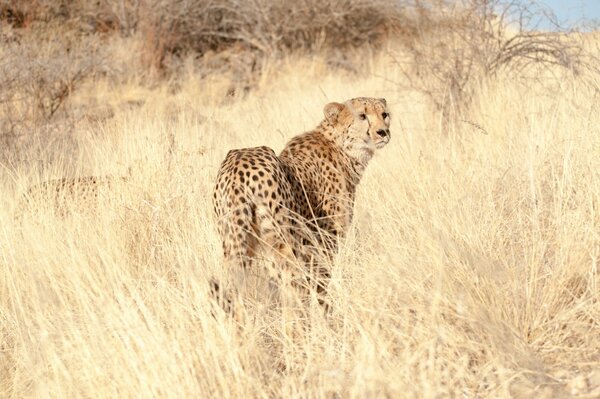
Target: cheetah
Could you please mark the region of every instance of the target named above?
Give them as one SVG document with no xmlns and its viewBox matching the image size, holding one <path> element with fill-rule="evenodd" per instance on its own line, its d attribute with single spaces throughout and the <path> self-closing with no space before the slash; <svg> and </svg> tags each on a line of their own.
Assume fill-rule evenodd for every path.
<svg viewBox="0 0 600 399">
<path fill-rule="evenodd" d="M 66 216 L 69 212 L 70 207 L 83 211 L 89 211 L 94 209 L 98 205 L 99 195 L 104 190 L 120 182 L 125 182 L 127 177 L 103 176 L 79 176 L 81 177 L 51 179 L 29 187 L 22 197 L 16 212 L 17 219 L 21 218 L 32 205 L 35 206 L 46 203 L 60 216 Z"/>
<path fill-rule="evenodd" d="M 324 108 L 324 119 L 315 129 L 292 138 L 278 156 L 267 146 L 230 150 L 219 170 L 213 195 L 213 204 L 223 251 L 225 267 L 230 268 L 234 278 L 233 289 L 239 289 L 257 254 L 266 250 L 286 265 L 294 260 L 305 268 L 318 264 L 315 281 L 317 290 L 321 297 L 325 294 L 330 272 L 319 257 L 331 258 L 337 249 L 339 240 L 344 237 L 352 220 L 356 188 L 367 165 L 376 151 L 390 142 L 390 116 L 385 99 L 360 97 L 341 103 L 329 103 Z M 306 236 L 306 230 L 313 232 L 318 245 L 307 245 L 315 241 Z M 219 284 L 212 281 L 213 294 L 219 294 Z"/>
</svg>

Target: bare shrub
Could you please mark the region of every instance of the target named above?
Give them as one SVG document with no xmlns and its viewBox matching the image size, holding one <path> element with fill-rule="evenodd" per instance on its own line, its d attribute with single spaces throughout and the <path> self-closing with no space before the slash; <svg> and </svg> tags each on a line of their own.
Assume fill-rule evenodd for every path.
<svg viewBox="0 0 600 399">
<path fill-rule="evenodd" d="M 4 21 L 16 28 L 27 28 L 37 23 L 54 23 L 58 22 L 67 23 L 69 28 L 73 28 L 82 32 L 103 33 L 117 31 L 123 34 L 130 34 L 134 32 L 137 24 L 139 7 L 142 0 L 98 0 L 93 2 L 85 0 L 0 0 L 0 21 Z"/>
<path fill-rule="evenodd" d="M 401 15 L 398 3 L 387 0 L 337 0 L 288 2 L 283 0 L 174 0 L 100 0 L 92 2 L 85 0 L 0 0 L 1 43 L 0 82 L 3 89 L 0 95 L 0 135 L 5 143 L 32 131 L 34 127 L 44 127 L 69 113 L 68 100 L 79 85 L 103 70 L 111 35 L 130 36 L 143 42 L 140 61 L 143 67 L 135 73 L 160 71 L 159 77 L 174 73 L 185 59 L 196 58 L 202 74 L 219 73 L 234 76 L 235 86 L 228 90 L 228 94 L 245 93 L 260 73 L 262 61 L 298 50 L 345 49 L 379 45 L 390 30 L 399 25 Z"/>
<path fill-rule="evenodd" d="M 65 106 L 70 96 L 83 81 L 102 71 L 103 56 L 97 40 L 93 37 L 70 36 L 44 29 L 40 31 L 35 30 L 10 36 L 11 40 L 2 40 L 0 68 L 0 85 L 3 89 L 0 93 L 0 137 L 5 141 L 31 132 L 36 127 L 42 126 L 56 121 L 59 115 L 68 117 L 68 110 Z"/>
<path fill-rule="evenodd" d="M 169 1 L 165 0 L 147 0 L 140 14 L 140 28 L 147 40 L 148 63 L 156 67 L 162 67 L 166 56 L 192 51 L 201 54 L 211 51 L 219 51 L 232 46 L 237 46 L 267 55 L 298 50 L 317 50 L 327 48 L 355 48 L 366 45 L 377 46 L 390 31 L 402 25 L 402 3 L 385 0 L 368 1 L 364 0 L 303 0 L 292 2 L 281 0 L 222 0 L 218 1 L 196 0 Z"/>
<path fill-rule="evenodd" d="M 502 72 L 508 72 L 516 77 L 539 76 L 541 70 L 549 71 L 555 66 L 576 73 L 589 69 L 596 69 L 594 60 L 583 48 L 576 35 L 561 33 L 559 25 L 553 15 L 533 2 L 493 0 L 472 0 L 454 1 L 442 0 L 420 1 L 416 0 L 413 5 L 417 35 L 408 44 L 409 53 L 412 59 L 406 72 L 412 87 L 428 95 L 442 112 L 443 120 L 447 122 L 452 116 L 462 113 L 468 105 L 478 82 Z M 542 23 L 556 27 L 554 31 L 535 29 Z"/>
<path fill-rule="evenodd" d="M 303 0 L 292 2 L 280 0 L 100 0 L 92 2 L 85 0 L 0 0 L 0 20 L 17 31 L 47 30 L 84 37 L 97 36 L 104 38 L 109 35 L 132 36 L 142 43 L 140 57 L 142 73 L 159 71 L 159 77 L 176 73 L 184 60 L 193 56 L 203 74 L 223 73 L 223 68 L 239 82 L 239 88 L 246 90 L 260 73 L 264 59 L 272 59 L 296 51 L 331 51 L 331 58 L 339 61 L 351 49 L 378 47 L 391 32 L 407 32 L 415 29 L 403 13 L 405 1 L 379 0 Z M 56 107 L 62 101 L 44 101 L 45 113 L 53 114 Z M 66 93 L 70 90 L 64 85 L 58 92 Z M 59 99 L 65 96 L 55 95 Z"/>
</svg>

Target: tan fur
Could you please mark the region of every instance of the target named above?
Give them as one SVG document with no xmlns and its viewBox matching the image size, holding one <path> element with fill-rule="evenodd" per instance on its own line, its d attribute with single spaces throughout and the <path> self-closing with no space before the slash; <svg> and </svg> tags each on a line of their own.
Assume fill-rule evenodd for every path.
<svg viewBox="0 0 600 399">
<path fill-rule="evenodd" d="M 385 99 L 356 98 L 343 103 L 329 103 L 324 108 L 325 119 L 314 130 L 292 138 L 278 157 L 269 147 L 246 148 L 229 151 L 218 172 L 213 200 L 219 234 L 222 240 L 225 263 L 237 276 L 251 267 L 253 257 L 262 249 L 266 249 L 287 264 L 294 257 L 303 264 L 312 263 L 318 251 L 313 251 L 303 231 L 312 230 L 320 245 L 320 249 L 330 256 L 336 251 L 339 238 L 344 236 L 351 222 L 356 188 L 367 164 L 376 150 L 386 145 L 390 139 L 389 125 L 390 118 Z M 320 269 L 318 286 L 323 291 L 330 271 Z"/>
<path fill-rule="evenodd" d="M 95 210 L 98 204 L 100 192 L 105 189 L 116 183 L 125 181 L 125 177 L 103 176 L 82 176 L 84 177 L 64 178 L 59 178 L 45 181 L 33 186 L 29 187 L 20 202 L 16 214 L 17 217 L 21 217 L 31 205 L 36 206 L 46 204 L 59 215 L 63 216 L 69 213 L 69 209 L 75 209 L 86 212 Z"/>
</svg>

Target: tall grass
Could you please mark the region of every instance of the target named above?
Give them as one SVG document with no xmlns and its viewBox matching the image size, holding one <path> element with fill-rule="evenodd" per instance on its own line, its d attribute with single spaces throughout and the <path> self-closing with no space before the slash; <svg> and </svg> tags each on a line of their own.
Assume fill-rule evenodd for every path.
<svg viewBox="0 0 600 399">
<path fill-rule="evenodd" d="M 386 55 L 378 55 L 360 76 L 330 68 L 318 60 L 294 59 L 267 72 L 257 89 L 245 98 L 222 104 L 228 83 L 217 78 L 201 80 L 191 72 L 177 93 L 158 87 L 96 85 L 89 89 L 100 103 L 144 99 L 142 107 L 118 110 L 113 118 L 100 122 L 81 120 L 76 127 L 76 144 L 32 147 L 31 153 L 43 156 L 42 162 L 1 165 L 0 183 L 0 396 L 5 397 L 532 397 L 594 397 L 600 392 L 600 310 L 597 261 L 600 256 L 600 118 L 597 89 L 568 74 L 534 83 L 499 77 L 482 84 L 467 117 L 442 131 L 439 112 L 417 93 L 396 90 L 404 76 Z M 208 278 L 225 274 L 210 203 L 217 167 L 229 149 L 266 144 L 279 151 L 289 138 L 318 124 L 324 103 L 359 96 L 385 97 L 392 111 L 392 142 L 373 159 L 359 188 L 354 223 L 336 258 L 330 290 L 331 314 L 325 317 L 314 307 L 307 321 L 294 320 L 260 298 L 247 304 L 248 316 L 241 327 L 214 308 L 208 289 Z M 99 204 L 74 203 L 69 213 L 57 215 L 45 200 L 28 205 L 22 218 L 14 218 L 24 188 L 50 177 L 88 175 L 129 175 L 128 183 L 101 191 Z M 290 334 L 290 322 L 303 325 L 303 334 Z"/>
</svg>

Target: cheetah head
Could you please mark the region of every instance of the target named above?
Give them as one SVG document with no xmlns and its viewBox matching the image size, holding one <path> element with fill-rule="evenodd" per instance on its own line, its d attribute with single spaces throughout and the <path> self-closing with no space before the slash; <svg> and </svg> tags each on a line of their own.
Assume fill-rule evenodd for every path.
<svg viewBox="0 0 600 399">
<path fill-rule="evenodd" d="M 344 103 L 330 103 L 325 106 L 324 111 L 326 121 L 333 127 L 332 138 L 346 153 L 364 163 L 368 162 L 376 150 L 385 146 L 390 140 L 390 114 L 387 108 L 386 100 L 382 98 L 371 98 L 361 97 L 349 100 Z"/>
</svg>

